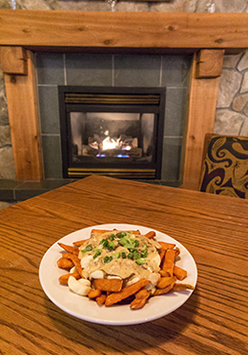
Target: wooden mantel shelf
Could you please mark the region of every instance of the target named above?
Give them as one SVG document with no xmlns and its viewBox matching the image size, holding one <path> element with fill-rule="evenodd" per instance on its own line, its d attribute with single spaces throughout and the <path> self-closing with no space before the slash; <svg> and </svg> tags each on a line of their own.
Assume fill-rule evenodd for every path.
<svg viewBox="0 0 248 355">
<path fill-rule="evenodd" d="M 248 13 L 172 13 L 126 12 L 83 12 L 79 11 L 5 10 L 0 10 L 0 45 L 13 46 L 20 46 L 42 50 L 50 46 L 50 50 L 72 50 L 76 48 L 90 48 L 113 49 L 124 48 L 133 49 L 137 48 L 142 49 L 150 48 L 165 51 L 171 49 L 195 50 L 202 49 L 225 49 L 226 53 L 248 48 Z"/>
<path fill-rule="evenodd" d="M 37 88 L 33 52 L 42 51 L 59 51 L 108 53 L 145 53 L 156 54 L 171 53 L 194 53 L 188 90 L 188 108 L 184 139 L 183 170 L 183 187 L 197 189 L 205 134 L 213 131 L 219 82 L 219 78 L 222 72 L 222 66 L 224 53 L 238 53 L 248 48 L 248 13 L 188 13 L 104 12 L 13 10 L 0 10 L 0 52 L 1 68 L 4 73 L 13 151 L 15 162 L 17 180 L 41 180 L 43 176 L 43 168 L 37 94 Z"/>
</svg>

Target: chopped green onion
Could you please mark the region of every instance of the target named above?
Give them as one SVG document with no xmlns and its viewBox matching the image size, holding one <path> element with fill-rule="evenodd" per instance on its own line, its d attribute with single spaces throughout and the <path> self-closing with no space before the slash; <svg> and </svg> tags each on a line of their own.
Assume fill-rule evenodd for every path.
<svg viewBox="0 0 248 355">
<path fill-rule="evenodd" d="M 117 237 L 122 238 L 128 235 L 127 234 L 126 232 L 120 232 L 116 234 Z"/>
<path fill-rule="evenodd" d="M 101 256 L 101 253 L 102 251 L 98 249 L 95 249 L 95 254 L 93 255 L 93 259 L 97 258 L 100 254 Z"/>
<path fill-rule="evenodd" d="M 108 245 L 108 241 L 106 239 L 102 239 L 99 244 L 102 244 L 104 246 L 102 247 L 107 247 Z"/>
<path fill-rule="evenodd" d="M 142 254 L 141 252 L 141 257 L 144 258 L 146 258 L 148 256 L 148 252 L 146 249 L 145 252 L 144 250 Z"/>
<path fill-rule="evenodd" d="M 111 234 L 109 238 L 110 241 L 113 241 L 115 239 L 115 235 L 113 234 Z"/>
<path fill-rule="evenodd" d="M 128 256 L 129 259 L 133 259 L 133 253 L 129 253 Z"/>
<path fill-rule="evenodd" d="M 119 259 L 120 257 L 120 252 L 118 252 L 112 255 L 113 259 Z"/>
<path fill-rule="evenodd" d="M 137 247 L 139 246 L 139 241 L 137 240 L 134 241 L 134 246 Z"/>
<path fill-rule="evenodd" d="M 126 259 L 126 253 L 124 252 L 122 252 L 121 255 L 123 259 Z"/>
<path fill-rule="evenodd" d="M 134 261 L 139 265 L 142 265 L 146 263 L 146 260 L 142 258 L 140 258 Z"/>
<path fill-rule="evenodd" d="M 88 251 L 86 252 L 93 250 L 93 248 L 91 244 L 89 245 L 87 245 L 84 250 L 84 251 Z"/>
<path fill-rule="evenodd" d="M 115 249 L 115 245 L 114 241 L 110 241 L 108 244 L 107 248 L 110 250 L 111 250 Z"/>
<path fill-rule="evenodd" d="M 108 263 L 112 261 L 113 259 L 113 257 L 112 256 L 108 257 L 110 256 L 105 256 L 103 260 L 104 263 Z"/>
</svg>

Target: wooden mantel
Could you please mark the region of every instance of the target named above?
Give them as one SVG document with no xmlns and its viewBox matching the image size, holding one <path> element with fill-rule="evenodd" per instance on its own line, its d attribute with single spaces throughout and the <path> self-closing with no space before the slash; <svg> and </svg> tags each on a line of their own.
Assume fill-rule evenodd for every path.
<svg viewBox="0 0 248 355">
<path fill-rule="evenodd" d="M 17 180 L 42 180 L 43 172 L 40 138 L 39 117 L 37 106 L 37 87 L 35 79 L 35 71 L 33 59 L 33 52 L 42 51 L 53 51 L 127 53 L 194 53 L 189 87 L 188 110 L 184 147 L 183 172 L 183 187 L 197 189 L 204 134 L 213 131 L 219 80 L 222 70 L 222 65 L 224 53 L 239 53 L 248 47 L 248 13 L 229 14 L 225 13 L 156 13 L 104 12 L 8 10 L 0 10 L 0 48 L 1 68 L 4 73 L 14 156 Z"/>
</svg>

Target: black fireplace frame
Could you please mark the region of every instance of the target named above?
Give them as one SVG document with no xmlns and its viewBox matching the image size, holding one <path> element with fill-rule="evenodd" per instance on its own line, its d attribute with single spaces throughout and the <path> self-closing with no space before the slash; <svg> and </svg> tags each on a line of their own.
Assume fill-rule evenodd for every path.
<svg viewBox="0 0 248 355">
<path fill-rule="evenodd" d="M 80 178 L 94 174 L 110 176 L 135 180 L 161 180 L 161 175 L 163 140 L 164 119 L 165 111 L 166 88 L 142 87 L 104 87 L 82 86 L 58 86 L 60 122 L 63 175 L 64 178 Z M 87 167 L 83 167 L 82 164 L 76 163 L 72 161 L 72 153 L 70 119 L 70 112 L 109 112 L 154 113 L 154 146 L 153 161 L 149 163 L 133 162 L 132 163 L 121 160 L 120 162 L 111 163 L 99 161 L 97 163 L 91 162 L 87 162 Z M 134 105 L 127 105 L 115 103 L 103 105 L 99 104 L 66 103 L 65 97 L 69 94 L 87 94 L 92 95 L 96 94 L 123 95 L 144 95 L 144 97 L 157 97 L 158 101 L 156 105 L 149 103 Z"/>
</svg>

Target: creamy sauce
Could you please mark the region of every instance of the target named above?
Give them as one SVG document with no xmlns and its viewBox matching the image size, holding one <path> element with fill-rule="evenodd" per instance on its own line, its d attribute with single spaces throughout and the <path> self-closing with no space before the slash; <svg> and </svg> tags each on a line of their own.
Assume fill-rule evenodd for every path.
<svg viewBox="0 0 248 355">
<path fill-rule="evenodd" d="M 161 247 L 159 243 L 144 236 L 126 232 L 114 231 L 101 234 L 95 234 L 80 247 L 79 256 L 83 270 L 84 278 L 90 278 L 97 274 L 103 277 L 119 277 L 127 281 L 144 278 L 151 281 L 151 284 L 156 285 L 160 275 L 158 274 L 160 261 L 159 251 Z M 95 272 L 101 270 L 100 274 Z"/>
</svg>

